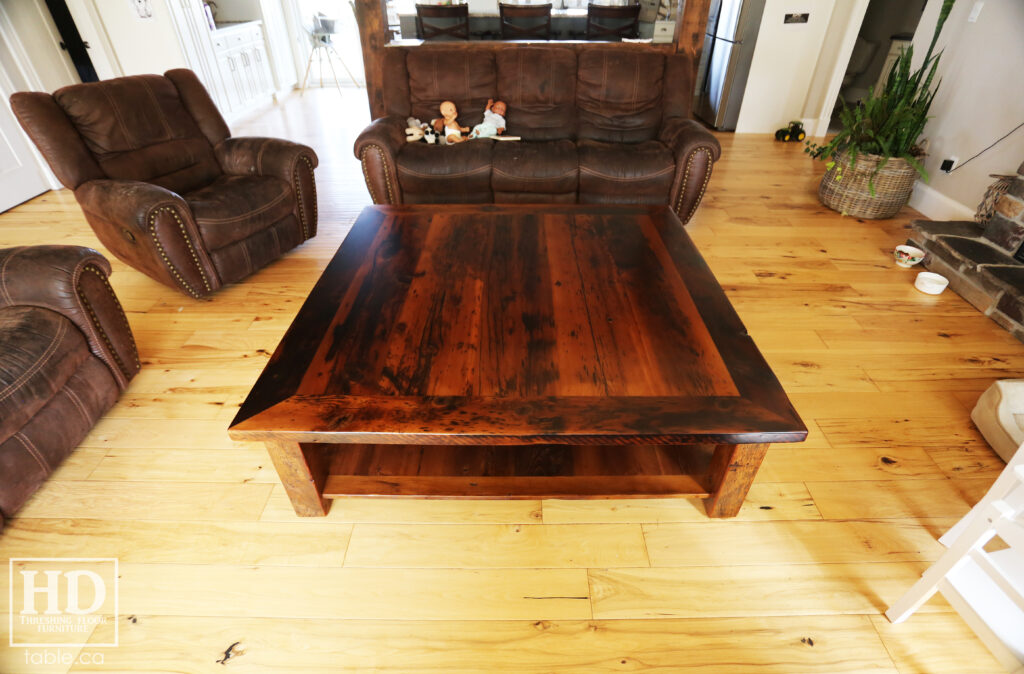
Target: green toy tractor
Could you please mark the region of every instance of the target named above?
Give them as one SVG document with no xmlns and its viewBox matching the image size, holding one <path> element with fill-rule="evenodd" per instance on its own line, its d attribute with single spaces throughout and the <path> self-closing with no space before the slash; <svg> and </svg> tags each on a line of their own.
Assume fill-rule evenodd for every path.
<svg viewBox="0 0 1024 674">
<path fill-rule="evenodd" d="M 790 142 L 798 142 L 802 141 L 807 137 L 801 121 L 795 120 L 790 122 L 788 127 L 782 128 L 775 132 L 775 138 L 777 141 Z"/>
</svg>

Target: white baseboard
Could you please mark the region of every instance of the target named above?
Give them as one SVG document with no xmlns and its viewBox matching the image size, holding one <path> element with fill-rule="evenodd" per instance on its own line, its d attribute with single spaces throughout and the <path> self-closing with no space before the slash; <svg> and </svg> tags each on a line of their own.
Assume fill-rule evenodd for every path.
<svg viewBox="0 0 1024 674">
<path fill-rule="evenodd" d="M 973 220 L 974 210 L 956 201 L 919 180 L 915 184 L 908 204 L 929 219 L 941 221 L 948 220 Z"/>
</svg>

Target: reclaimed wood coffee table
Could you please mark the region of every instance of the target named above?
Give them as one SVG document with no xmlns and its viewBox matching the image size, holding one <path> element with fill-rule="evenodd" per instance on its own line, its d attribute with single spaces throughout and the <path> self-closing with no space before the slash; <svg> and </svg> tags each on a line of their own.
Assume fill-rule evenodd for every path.
<svg viewBox="0 0 1024 674">
<path fill-rule="evenodd" d="M 736 516 L 770 442 L 799 442 L 807 436 L 805 427 L 677 217 L 669 209 L 610 206 L 479 206 L 376 207 L 365 208 L 311 293 L 233 421 L 231 438 L 264 441 L 297 514 L 325 515 L 329 499 L 356 496 L 448 498 L 613 498 L 678 496 L 704 498 L 709 517 Z"/>
</svg>

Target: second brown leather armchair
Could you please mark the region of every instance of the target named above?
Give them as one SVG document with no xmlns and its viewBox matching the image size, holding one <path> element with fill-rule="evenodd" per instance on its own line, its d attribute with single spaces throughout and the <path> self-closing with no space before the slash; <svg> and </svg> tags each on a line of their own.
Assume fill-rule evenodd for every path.
<svg viewBox="0 0 1024 674">
<path fill-rule="evenodd" d="M 191 70 L 178 69 L 159 75 L 134 76 L 66 87 L 52 94 L 25 91 L 11 96 L 12 109 L 61 182 L 73 191 L 97 237 L 116 257 L 158 281 L 196 298 L 206 297 L 221 287 L 240 280 L 316 234 L 317 218 L 314 172 L 318 159 L 311 147 L 279 139 L 247 137 L 234 138 L 203 85 Z"/>
</svg>

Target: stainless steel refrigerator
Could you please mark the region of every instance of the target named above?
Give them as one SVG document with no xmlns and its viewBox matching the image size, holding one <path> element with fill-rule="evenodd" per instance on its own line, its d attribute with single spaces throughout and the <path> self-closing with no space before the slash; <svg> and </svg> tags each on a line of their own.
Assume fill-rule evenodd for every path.
<svg viewBox="0 0 1024 674">
<path fill-rule="evenodd" d="M 694 109 L 697 116 L 718 130 L 735 130 L 745 87 L 765 5 L 765 0 L 712 0 L 701 59 L 698 71 L 696 96 Z"/>
</svg>

